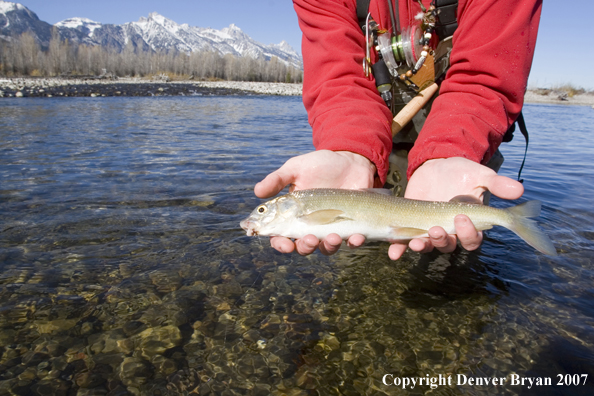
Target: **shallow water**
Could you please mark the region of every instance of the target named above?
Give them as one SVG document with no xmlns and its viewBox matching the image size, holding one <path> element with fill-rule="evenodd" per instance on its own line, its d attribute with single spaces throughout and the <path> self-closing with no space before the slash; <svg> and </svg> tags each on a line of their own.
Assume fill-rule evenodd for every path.
<svg viewBox="0 0 594 396">
<path fill-rule="evenodd" d="M 354 251 L 344 249 L 333 257 L 282 255 L 271 249 L 267 239 L 249 238 L 237 225 L 260 201 L 252 193 L 253 185 L 292 156 L 312 150 L 310 131 L 300 97 L 186 97 L 180 98 L 33 99 L 0 101 L 0 394 L 157 395 L 195 394 L 254 395 L 510 394 L 583 395 L 594 393 L 594 217 L 593 110 L 588 107 L 526 105 L 524 111 L 531 139 L 524 177 L 527 198 L 544 202 L 540 222 L 559 250 L 557 258 L 540 255 L 506 229 L 490 230 L 480 252 L 459 251 L 448 255 L 408 253 L 396 263 L 387 259 L 387 244 L 375 243 Z M 456 385 L 457 374 L 472 377 L 551 377 L 551 386 L 505 385 Z M 453 376 L 453 386 L 401 388 L 382 384 L 384 374 L 399 378 Z M 519 135 L 501 149 L 506 159 L 502 173 L 515 178 L 524 151 L 523 138 Z M 558 374 L 588 375 L 583 386 L 557 386 Z M 493 199 L 495 207 L 511 204 Z"/>
</svg>

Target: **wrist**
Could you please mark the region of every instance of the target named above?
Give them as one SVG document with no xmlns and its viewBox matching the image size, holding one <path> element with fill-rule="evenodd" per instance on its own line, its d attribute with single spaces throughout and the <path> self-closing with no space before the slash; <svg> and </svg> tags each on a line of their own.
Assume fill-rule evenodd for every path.
<svg viewBox="0 0 594 396">
<path fill-rule="evenodd" d="M 332 154 L 334 156 L 331 162 L 335 164 L 338 169 L 342 169 L 343 180 L 341 188 L 352 189 L 370 188 L 375 186 L 375 181 L 377 177 L 377 169 L 374 163 L 366 157 L 357 153 L 349 151 L 333 151 Z"/>
<path fill-rule="evenodd" d="M 362 169 L 363 170 L 367 170 L 370 174 L 375 175 L 377 172 L 377 168 L 373 162 L 366 157 L 360 154 L 348 151 L 335 151 L 335 153 L 344 157 L 350 161 L 354 166 Z"/>
</svg>

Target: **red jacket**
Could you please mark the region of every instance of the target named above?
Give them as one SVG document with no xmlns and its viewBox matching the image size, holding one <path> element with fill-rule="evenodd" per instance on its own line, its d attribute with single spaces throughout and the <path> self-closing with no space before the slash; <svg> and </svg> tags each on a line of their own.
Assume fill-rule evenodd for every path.
<svg viewBox="0 0 594 396">
<path fill-rule="evenodd" d="M 541 9 L 542 0 L 458 0 L 458 28 L 454 34 L 450 68 L 423 128 L 409 156 L 408 178 L 425 161 L 436 158 L 462 157 L 481 163 L 488 161 L 500 144 L 504 134 L 517 117 L 523 105 L 523 98 L 532 61 Z M 293 0 L 303 34 L 302 49 L 304 64 L 303 99 L 313 131 L 313 143 L 317 150 L 350 151 L 364 155 L 376 165 L 382 185 L 389 167 L 388 158 L 392 148 L 390 111 L 380 97 L 374 83 L 364 76 L 362 65 L 365 49 L 365 40 L 356 18 L 356 0 Z M 402 29 L 416 22 L 413 17 L 421 11 L 418 2 L 410 0 L 399 0 L 399 12 Z M 387 0 L 371 0 L 370 13 L 383 29 L 390 27 Z M 424 6 L 429 6 L 430 0 L 423 0 Z"/>
</svg>

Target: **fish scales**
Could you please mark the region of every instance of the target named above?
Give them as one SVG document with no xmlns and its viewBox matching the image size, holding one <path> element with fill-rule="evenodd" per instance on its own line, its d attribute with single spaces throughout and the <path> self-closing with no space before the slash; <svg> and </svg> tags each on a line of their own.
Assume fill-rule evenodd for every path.
<svg viewBox="0 0 594 396">
<path fill-rule="evenodd" d="M 389 225 L 405 227 L 413 227 L 427 230 L 432 227 L 437 225 L 441 226 L 449 232 L 454 230 L 454 217 L 459 214 L 464 214 L 470 217 L 478 229 L 484 230 L 499 222 L 508 224 L 512 217 L 506 212 L 489 206 L 457 202 L 423 201 L 407 199 L 379 193 L 373 193 L 363 190 L 316 189 L 314 190 L 300 190 L 292 193 L 296 198 L 302 201 L 304 212 L 312 212 L 325 208 L 339 209 L 363 221 L 374 222 L 378 225 Z"/>
<path fill-rule="evenodd" d="M 354 234 L 364 235 L 367 240 L 389 241 L 408 240 L 428 235 L 428 230 L 434 226 L 442 226 L 450 235 L 455 233 L 454 217 L 459 214 L 467 215 L 478 230 L 487 230 L 495 225 L 506 227 L 515 233 L 536 249 L 546 254 L 555 255 L 556 251 L 551 241 L 529 217 L 539 216 L 541 208 L 540 201 L 529 201 L 516 206 L 504 209 L 495 208 L 475 203 L 469 203 L 463 196 L 449 202 L 421 201 L 397 197 L 373 190 L 312 189 L 296 191 L 273 199 L 259 206 L 239 225 L 246 230 L 247 235 L 280 236 L 291 238 L 301 238 L 306 235 L 311 234 L 321 239 L 332 233 L 338 234 L 341 238 L 345 239 Z"/>
</svg>

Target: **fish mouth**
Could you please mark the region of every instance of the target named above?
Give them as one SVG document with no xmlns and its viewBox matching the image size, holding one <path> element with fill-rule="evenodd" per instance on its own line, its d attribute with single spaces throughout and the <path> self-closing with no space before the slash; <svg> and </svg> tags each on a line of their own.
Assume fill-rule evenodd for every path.
<svg viewBox="0 0 594 396">
<path fill-rule="evenodd" d="M 258 231 L 257 229 L 259 226 L 258 222 L 252 221 L 251 222 L 250 218 L 246 218 L 240 222 L 240 227 L 246 231 L 246 235 L 249 236 L 258 236 Z"/>
</svg>

